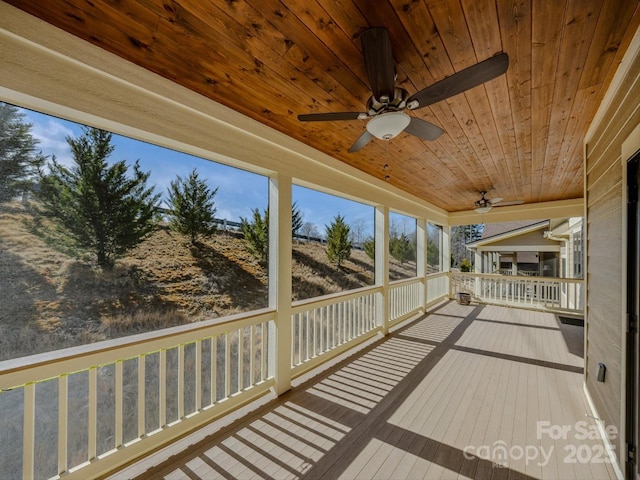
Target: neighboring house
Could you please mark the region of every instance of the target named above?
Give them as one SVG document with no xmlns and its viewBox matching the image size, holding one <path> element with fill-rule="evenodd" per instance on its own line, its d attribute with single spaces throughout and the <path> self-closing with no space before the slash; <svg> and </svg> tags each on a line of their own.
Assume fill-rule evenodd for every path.
<svg viewBox="0 0 640 480">
<path fill-rule="evenodd" d="M 582 278 L 583 271 L 582 244 L 582 218 L 573 218 L 486 224 L 481 238 L 466 245 L 467 249 L 475 253 L 475 272 L 508 275 L 574 278 Z"/>
</svg>

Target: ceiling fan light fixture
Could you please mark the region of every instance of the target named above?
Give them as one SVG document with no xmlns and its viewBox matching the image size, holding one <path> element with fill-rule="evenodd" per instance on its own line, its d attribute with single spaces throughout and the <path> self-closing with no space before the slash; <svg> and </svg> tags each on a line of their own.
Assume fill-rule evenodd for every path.
<svg viewBox="0 0 640 480">
<path fill-rule="evenodd" d="M 374 137 L 384 140 L 389 140 L 395 137 L 409 125 L 411 119 L 408 115 L 402 112 L 389 112 L 377 116 L 371 119 L 367 124 L 366 128 Z"/>
<path fill-rule="evenodd" d="M 475 208 L 475 211 L 480 214 L 484 214 L 489 212 L 492 208 L 492 205 L 486 205 L 484 206 L 483 206 Z"/>
</svg>

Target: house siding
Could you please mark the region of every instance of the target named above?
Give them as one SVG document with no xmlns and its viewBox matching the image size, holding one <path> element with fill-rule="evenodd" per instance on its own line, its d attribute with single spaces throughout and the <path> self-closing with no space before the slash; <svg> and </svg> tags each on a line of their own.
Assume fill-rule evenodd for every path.
<svg viewBox="0 0 640 480">
<path fill-rule="evenodd" d="M 586 203 L 586 261 L 587 283 L 585 380 L 587 388 L 599 415 L 608 425 L 614 425 L 622 435 L 624 428 L 624 352 L 625 280 L 626 271 L 625 252 L 625 175 L 624 171 L 626 159 L 622 159 L 622 143 L 640 123 L 640 56 L 637 49 L 631 48 L 623 70 L 616 75 L 609 97 L 605 99 L 585 141 L 586 163 L 585 193 Z M 605 383 L 595 381 L 599 362 L 607 366 L 607 374 Z M 612 442 L 622 465 L 622 439 L 619 434 Z"/>
</svg>

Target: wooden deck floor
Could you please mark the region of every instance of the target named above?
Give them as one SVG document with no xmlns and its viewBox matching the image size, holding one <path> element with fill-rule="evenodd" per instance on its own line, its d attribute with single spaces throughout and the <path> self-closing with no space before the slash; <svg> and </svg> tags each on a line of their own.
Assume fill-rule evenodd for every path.
<svg viewBox="0 0 640 480">
<path fill-rule="evenodd" d="M 209 436 L 183 451 L 167 450 L 161 462 L 149 467 L 139 478 L 193 479 L 318 478 L 370 479 L 439 478 L 518 479 L 595 479 L 616 478 L 600 441 L 576 439 L 576 427 L 594 428 L 595 421 L 585 415 L 589 410 L 582 387 L 582 327 L 560 324 L 553 314 L 492 306 L 464 305 L 449 302 L 392 334 L 271 403 L 227 429 Z M 570 428 L 565 438 L 554 439 L 545 431 L 539 431 L 543 424 Z"/>
</svg>

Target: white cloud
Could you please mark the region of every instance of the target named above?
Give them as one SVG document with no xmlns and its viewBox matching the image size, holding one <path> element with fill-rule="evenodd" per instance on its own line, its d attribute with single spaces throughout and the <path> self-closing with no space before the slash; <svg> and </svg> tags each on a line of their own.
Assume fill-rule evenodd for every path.
<svg viewBox="0 0 640 480">
<path fill-rule="evenodd" d="M 58 162 L 69 167 L 72 163 L 70 148 L 66 140 L 66 136 L 74 136 L 74 131 L 56 119 L 50 117 L 42 120 L 28 119 L 32 123 L 31 134 L 39 143 L 37 148 L 41 149 L 44 155 L 49 156 L 55 156 Z"/>
</svg>

